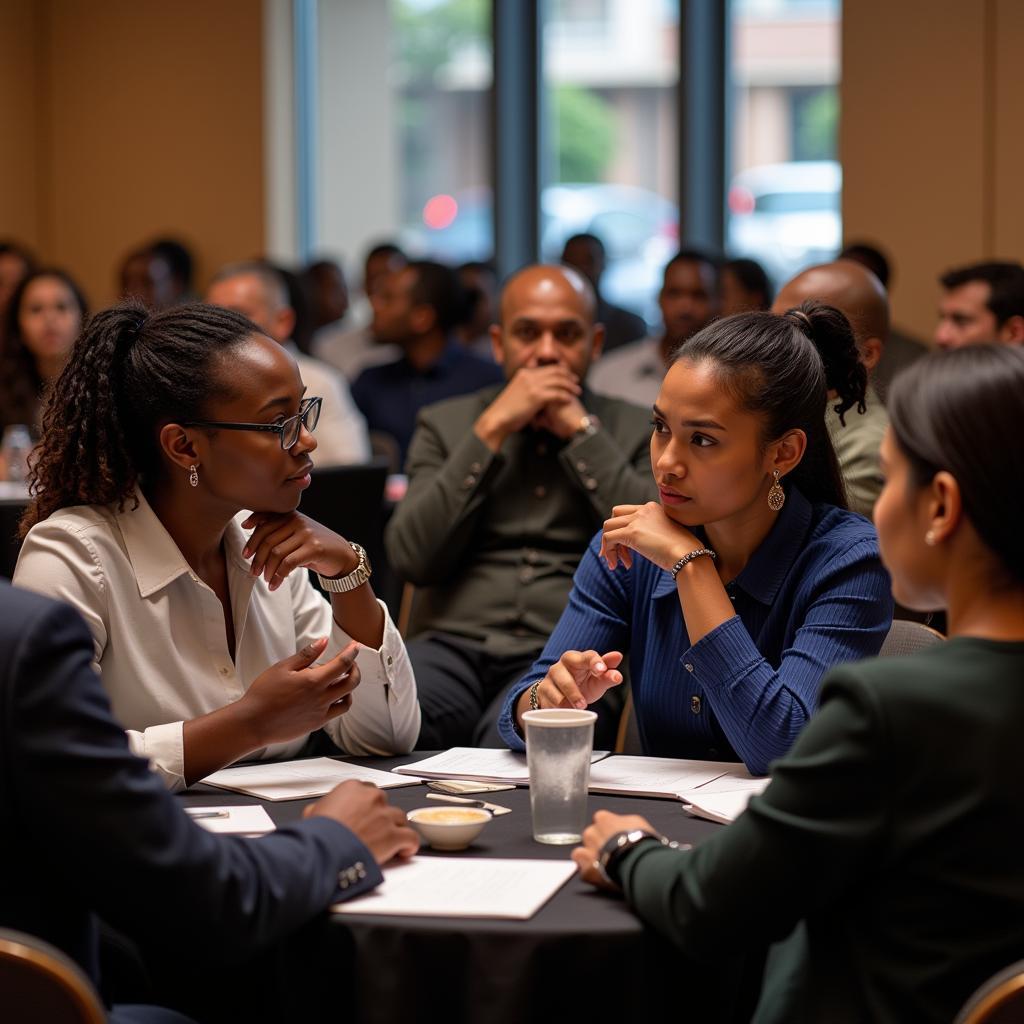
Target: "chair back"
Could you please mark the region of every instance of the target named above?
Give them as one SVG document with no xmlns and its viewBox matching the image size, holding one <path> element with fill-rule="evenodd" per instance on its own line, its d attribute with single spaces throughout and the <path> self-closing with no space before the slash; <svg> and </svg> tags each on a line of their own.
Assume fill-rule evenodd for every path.
<svg viewBox="0 0 1024 1024">
<path fill-rule="evenodd" d="M 1015 963 L 996 974 L 976 990 L 968 999 L 955 1019 L 954 1024 L 1020 1024 L 1024 1019 L 1024 960 Z"/>
<path fill-rule="evenodd" d="M 894 620 L 879 652 L 879 657 L 888 657 L 909 655 L 935 644 L 943 642 L 946 638 L 941 633 L 922 623 L 904 620 Z"/>
<path fill-rule="evenodd" d="M 331 467 L 313 470 L 311 484 L 303 493 L 299 511 L 349 540 L 360 544 L 369 552 L 372 562 L 382 547 L 383 525 L 383 500 L 388 467 L 382 459 L 365 464 Z"/>
<path fill-rule="evenodd" d="M 44 1020 L 49 1024 L 105 1024 L 107 1017 L 104 1007 L 86 975 L 71 959 L 51 945 L 27 934 L 0 928 L 0 1005 L 4 1024 L 27 1024 Z"/>
</svg>

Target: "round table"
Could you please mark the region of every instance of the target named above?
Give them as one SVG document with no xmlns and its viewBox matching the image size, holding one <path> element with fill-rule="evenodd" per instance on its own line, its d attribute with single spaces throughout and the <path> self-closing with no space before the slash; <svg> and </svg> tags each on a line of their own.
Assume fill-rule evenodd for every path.
<svg viewBox="0 0 1024 1024">
<path fill-rule="evenodd" d="M 291 962 L 309 967 L 303 990 L 313 1017 L 365 1024 L 433 1024 L 594 1021 L 631 1022 L 684 1019 L 700 1022 L 749 1019 L 749 999 L 759 977 L 759 958 L 700 966 L 685 961 L 666 941 L 641 924 L 620 899 L 601 892 L 573 877 L 528 921 L 331 914 L 303 933 L 299 949 L 292 951 Z M 532 840 L 528 789 L 518 788 L 479 797 L 511 808 L 511 814 L 496 816 L 469 850 L 442 854 L 424 846 L 420 856 L 569 859 L 573 847 L 543 845 Z M 720 830 L 721 826 L 689 817 L 676 801 L 592 794 L 588 813 L 604 808 L 622 814 L 641 814 L 669 837 L 695 844 Z M 430 790 L 419 784 L 387 791 L 391 802 L 406 810 L 425 805 L 443 806 L 425 797 Z M 190 804 L 252 803 L 253 798 L 200 786 L 182 797 Z M 264 804 L 272 819 L 280 826 L 298 820 L 308 800 Z M 421 751 L 400 759 L 352 759 L 384 770 L 429 756 Z"/>
</svg>

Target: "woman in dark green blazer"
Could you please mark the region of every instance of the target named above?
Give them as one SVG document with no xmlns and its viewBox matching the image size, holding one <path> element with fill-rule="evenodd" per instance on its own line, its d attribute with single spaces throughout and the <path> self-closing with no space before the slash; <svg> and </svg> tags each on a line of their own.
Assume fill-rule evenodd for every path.
<svg viewBox="0 0 1024 1024">
<path fill-rule="evenodd" d="M 820 708 L 787 757 L 775 764 L 770 786 L 734 824 L 690 852 L 669 848 L 642 818 L 598 813 L 574 856 L 585 880 L 621 890 L 634 911 L 695 960 L 713 961 L 784 939 L 770 961 L 756 1021 L 848 1021 L 949 1022 L 970 993 L 991 974 L 1024 956 L 1024 597 L 1024 437 L 1024 348 L 980 345 L 929 357 L 910 368 L 894 383 L 889 406 L 891 425 L 881 451 L 886 484 L 875 510 L 882 559 L 891 574 L 896 602 L 914 608 L 946 608 L 951 639 L 908 657 L 871 660 L 836 668 L 823 683 Z"/>
</svg>

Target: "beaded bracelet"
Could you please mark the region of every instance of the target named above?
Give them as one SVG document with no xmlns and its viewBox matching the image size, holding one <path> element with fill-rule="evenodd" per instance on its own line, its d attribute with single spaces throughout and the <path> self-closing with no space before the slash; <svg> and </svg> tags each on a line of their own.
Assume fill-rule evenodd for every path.
<svg viewBox="0 0 1024 1024">
<path fill-rule="evenodd" d="M 689 552 L 677 561 L 670 571 L 672 579 L 676 580 L 678 574 L 688 563 L 697 558 L 703 556 L 710 556 L 713 561 L 717 558 L 716 553 L 708 548 L 701 548 Z"/>
</svg>

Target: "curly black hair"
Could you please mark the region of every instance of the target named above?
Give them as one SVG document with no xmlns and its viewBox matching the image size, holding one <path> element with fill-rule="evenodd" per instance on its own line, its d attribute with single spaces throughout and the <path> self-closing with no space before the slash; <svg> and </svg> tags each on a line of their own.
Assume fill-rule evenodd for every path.
<svg viewBox="0 0 1024 1024">
<path fill-rule="evenodd" d="M 674 360 L 711 361 L 741 407 L 764 417 L 763 441 L 770 442 L 797 428 L 804 431 L 808 444 L 802 460 L 788 476 L 808 500 L 848 508 L 844 483 L 825 419 L 827 392 L 834 389 L 839 399 L 835 409 L 844 425 L 844 414 L 855 405 L 862 414 L 865 410 L 866 370 L 859 361 L 852 329 L 842 311 L 819 302 L 809 301 L 783 315 L 761 311 L 738 314 L 715 321 L 682 344 L 675 354 Z"/>
<path fill-rule="evenodd" d="M 160 467 L 158 432 L 163 423 L 204 419 L 208 402 L 228 392 L 214 365 L 224 354 L 260 330 L 241 314 L 211 305 L 189 304 L 154 313 L 134 299 L 100 312 L 87 321 L 67 363 L 50 394 L 43 421 L 42 440 L 31 456 L 29 480 L 32 499 L 20 524 L 21 535 L 58 509 L 81 504 L 98 505 L 117 504 L 121 510 L 141 479 Z"/>
</svg>

